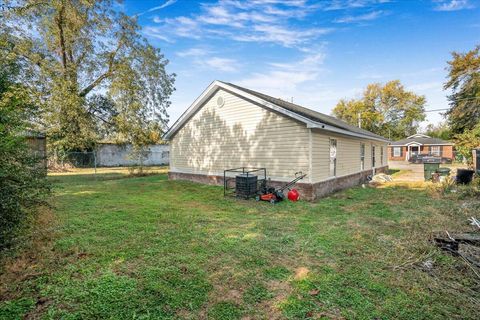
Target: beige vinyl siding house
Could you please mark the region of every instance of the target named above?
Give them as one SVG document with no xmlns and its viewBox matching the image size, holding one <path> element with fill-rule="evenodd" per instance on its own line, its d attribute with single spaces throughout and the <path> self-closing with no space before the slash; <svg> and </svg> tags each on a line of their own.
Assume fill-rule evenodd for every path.
<svg viewBox="0 0 480 320">
<path fill-rule="evenodd" d="M 239 167 L 264 167 L 268 162 L 268 173 L 271 178 L 277 180 L 283 180 L 298 171 L 308 172 L 309 168 L 309 132 L 300 124 L 288 118 L 280 116 L 265 109 L 259 107 L 224 90 L 219 90 L 212 97 L 185 125 L 170 141 L 171 149 L 170 171 L 175 172 L 210 175 L 223 175 L 223 169 Z M 224 100 L 224 106 L 219 108 L 215 103 L 220 95 Z"/>
<path fill-rule="evenodd" d="M 372 146 L 376 146 L 376 170 L 385 170 L 386 159 L 382 162 L 380 158 L 380 147 L 387 148 L 388 140 L 356 127 L 355 132 L 348 130 L 354 128 L 342 122 L 342 128 L 310 119 L 303 112 L 311 112 L 314 116 L 319 113 L 283 101 L 231 84 L 215 81 L 204 92 L 166 133 L 164 137 L 170 141 L 170 169 L 169 178 L 174 179 L 185 179 L 208 183 L 223 183 L 223 171 L 230 168 L 245 167 L 265 167 L 269 178 L 275 183 L 290 181 L 299 170 L 308 175 L 298 186 L 304 197 L 308 199 L 314 199 L 328 193 L 364 180 L 367 175 L 372 173 Z M 365 144 L 364 167 L 362 171 L 361 158 L 361 144 Z M 336 142 L 336 155 L 332 157 L 330 145 L 332 141 Z M 321 115 L 338 125 L 339 120 Z"/>
</svg>

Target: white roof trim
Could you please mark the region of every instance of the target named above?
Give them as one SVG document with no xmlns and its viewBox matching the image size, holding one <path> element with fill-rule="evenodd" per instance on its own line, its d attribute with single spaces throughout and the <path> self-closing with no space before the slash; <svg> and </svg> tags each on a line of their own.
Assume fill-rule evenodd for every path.
<svg viewBox="0 0 480 320">
<path fill-rule="evenodd" d="M 390 140 L 373 137 L 368 135 L 362 134 L 339 128 L 319 122 L 315 121 L 260 98 L 241 90 L 216 80 L 210 84 L 194 102 L 190 106 L 170 128 L 164 135 L 163 139 L 168 140 L 177 132 L 217 89 L 222 88 L 259 104 L 269 109 L 280 113 L 306 124 L 307 128 L 316 128 L 341 134 L 346 135 L 363 138 L 371 140 L 376 140 L 384 142 L 388 142 Z"/>
<path fill-rule="evenodd" d="M 443 143 L 439 144 L 424 144 L 424 146 L 452 146 L 455 144 L 451 143 Z M 411 141 L 411 143 L 406 144 L 402 145 L 388 145 L 391 147 L 400 147 L 407 146 L 413 143 Z M 414 143 L 415 143 L 417 142 L 413 142 Z"/>
<path fill-rule="evenodd" d="M 412 135 L 408 137 L 407 138 L 407 139 L 411 139 L 419 137 L 427 138 L 431 138 L 430 136 L 423 134 L 415 134 L 413 135 Z"/>
<path fill-rule="evenodd" d="M 405 145 L 405 146 L 414 145 L 422 146 L 424 144 L 415 141 L 411 141 L 413 142 L 410 142 L 406 144 Z"/>
</svg>

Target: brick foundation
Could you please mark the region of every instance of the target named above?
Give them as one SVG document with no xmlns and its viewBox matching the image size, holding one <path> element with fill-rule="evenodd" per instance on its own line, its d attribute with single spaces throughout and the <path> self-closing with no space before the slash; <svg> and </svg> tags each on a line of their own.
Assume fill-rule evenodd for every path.
<svg viewBox="0 0 480 320">
<path fill-rule="evenodd" d="M 294 186 L 300 193 L 302 198 L 311 201 L 324 197 L 334 192 L 358 185 L 367 181 L 367 176 L 372 174 L 372 170 L 368 170 L 361 172 L 324 181 L 316 183 L 298 183 Z M 204 184 L 215 185 L 223 185 L 223 176 L 210 175 L 194 174 L 175 172 L 169 172 L 168 174 L 169 180 L 184 180 L 196 182 Z M 285 185 L 286 182 L 274 181 L 269 180 L 268 185 L 276 188 Z M 380 168 L 376 168 L 376 173 L 385 172 L 388 170 L 388 165 Z"/>
</svg>

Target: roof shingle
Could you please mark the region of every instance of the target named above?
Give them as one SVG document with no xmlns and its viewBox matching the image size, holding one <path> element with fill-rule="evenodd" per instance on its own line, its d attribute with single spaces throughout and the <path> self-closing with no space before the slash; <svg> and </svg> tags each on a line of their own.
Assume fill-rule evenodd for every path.
<svg viewBox="0 0 480 320">
<path fill-rule="evenodd" d="M 422 145 L 449 145 L 453 144 L 449 142 L 438 138 L 426 137 L 416 137 L 412 138 L 408 138 L 392 142 L 391 145 L 396 146 L 402 146 L 412 142 L 416 142 Z"/>
<path fill-rule="evenodd" d="M 318 112 L 284 100 L 280 99 L 252 90 L 227 82 L 222 82 L 235 88 L 243 91 L 264 100 L 305 117 L 315 121 L 323 123 L 342 129 L 350 131 L 379 139 L 386 139 L 381 136 L 366 130 L 351 125 L 343 121 L 328 115 Z"/>
</svg>

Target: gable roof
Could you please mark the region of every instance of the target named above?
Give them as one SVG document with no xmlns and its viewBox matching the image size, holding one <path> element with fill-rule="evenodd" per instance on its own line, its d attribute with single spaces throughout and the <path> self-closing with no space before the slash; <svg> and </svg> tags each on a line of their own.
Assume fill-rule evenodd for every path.
<svg viewBox="0 0 480 320">
<path fill-rule="evenodd" d="M 410 144 L 427 145 L 453 145 L 453 144 L 447 141 L 437 138 L 433 138 L 429 136 L 421 134 L 416 134 L 403 139 L 393 142 L 389 145 L 396 146 L 405 146 Z"/>
<path fill-rule="evenodd" d="M 180 117 L 165 134 L 163 138 L 168 140 L 177 132 L 216 91 L 220 88 L 244 98 L 270 110 L 275 111 L 298 121 L 305 123 L 308 128 L 316 128 L 337 133 L 356 137 L 382 141 L 383 142 L 389 142 L 389 140 L 381 136 L 360 128 L 350 125 L 345 122 L 328 115 L 276 98 L 270 96 L 265 94 L 241 87 L 233 84 L 220 81 L 214 81 L 209 86 L 192 104 Z"/>
<path fill-rule="evenodd" d="M 407 139 L 422 138 L 431 138 L 430 136 L 423 134 L 418 133 L 413 135 L 412 135 L 406 138 Z"/>
</svg>

